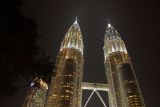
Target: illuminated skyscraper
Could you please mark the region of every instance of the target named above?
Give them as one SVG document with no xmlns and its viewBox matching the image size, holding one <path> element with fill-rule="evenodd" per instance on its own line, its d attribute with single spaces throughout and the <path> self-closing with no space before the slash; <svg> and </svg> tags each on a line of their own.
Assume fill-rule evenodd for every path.
<svg viewBox="0 0 160 107">
<path fill-rule="evenodd" d="M 54 70 L 55 74 L 52 78 L 51 83 L 49 89 L 48 88 L 46 83 L 45 83 L 40 79 L 36 79 L 36 81 L 31 83 L 31 87 L 24 102 L 22 107 L 82 107 L 81 103 L 82 101 L 82 90 L 92 90 L 91 94 L 83 107 L 87 107 L 86 106 L 94 93 L 96 93 L 98 97 L 104 106 L 107 107 L 101 95 L 98 91 L 108 92 L 109 98 L 109 107 L 145 107 L 145 105 L 140 91 L 134 71 L 132 66 L 131 61 L 126 49 L 124 42 L 121 38 L 119 34 L 113 26 L 109 22 L 105 32 L 104 45 L 104 60 L 106 77 L 108 80 L 108 84 L 96 83 L 92 83 L 82 82 L 83 70 L 83 61 L 84 63 L 83 54 L 83 45 L 82 34 L 79 26 L 76 20 L 70 27 L 66 33 L 64 38 L 61 44 L 60 50 L 57 58 Z M 46 93 L 47 89 L 48 89 L 47 98 Z"/>
<path fill-rule="evenodd" d="M 48 88 L 47 84 L 41 79 L 36 78 L 33 82 L 31 82 L 29 91 L 28 92 L 24 101 L 22 105 L 22 107 L 44 107 L 45 100 L 46 96 L 46 92 Z"/>
<path fill-rule="evenodd" d="M 105 32 L 104 45 L 104 56 L 105 70 L 108 81 L 109 87 L 109 107 L 145 107 L 145 105 L 139 88 L 135 74 L 133 70 L 133 69 L 130 58 L 127 52 L 124 42 L 121 38 L 119 34 L 115 29 L 109 22 L 108 25 L 108 26 Z"/>
<path fill-rule="evenodd" d="M 76 19 L 76 21 L 71 26 L 68 30 L 61 44 L 61 46 L 56 62 L 54 71 L 56 72 L 56 73 L 55 77 L 52 78 L 51 84 L 49 88 L 47 98 L 45 103 L 45 107 L 81 107 L 81 98 L 82 94 L 81 87 L 82 78 L 83 70 L 83 44 L 81 31 Z"/>
</svg>

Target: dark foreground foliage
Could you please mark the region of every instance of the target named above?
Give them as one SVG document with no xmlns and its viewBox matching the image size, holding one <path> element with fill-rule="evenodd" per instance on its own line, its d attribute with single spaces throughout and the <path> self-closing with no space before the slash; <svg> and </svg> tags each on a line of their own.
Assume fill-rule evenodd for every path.
<svg viewBox="0 0 160 107">
<path fill-rule="evenodd" d="M 39 39 L 39 35 L 38 35 L 36 22 L 32 19 L 26 16 L 25 16 L 20 12 L 21 0 L 0 0 L 0 82 L 1 86 L 0 91 L 0 96 L 9 95 L 7 94 L 12 94 L 18 89 L 17 85 L 18 81 L 20 81 L 23 79 L 27 80 L 34 78 L 38 76 L 42 78 L 47 82 L 49 82 L 51 77 L 50 76 L 52 73 L 53 64 L 49 62 L 49 58 L 45 55 L 43 50 L 36 45 L 36 41 Z"/>
</svg>

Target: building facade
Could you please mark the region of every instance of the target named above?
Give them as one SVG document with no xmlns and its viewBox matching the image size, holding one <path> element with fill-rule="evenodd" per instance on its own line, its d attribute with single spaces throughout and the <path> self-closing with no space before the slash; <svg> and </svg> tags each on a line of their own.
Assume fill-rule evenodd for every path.
<svg viewBox="0 0 160 107">
<path fill-rule="evenodd" d="M 22 107 L 44 107 L 45 100 L 46 98 L 46 93 L 48 89 L 48 87 L 46 83 L 41 79 L 36 78 L 33 82 L 31 82 L 30 86 L 25 99 L 22 105 Z"/>
<path fill-rule="evenodd" d="M 105 32 L 104 45 L 103 50 L 104 48 L 104 60 L 106 76 L 108 81 L 109 88 L 110 90 L 108 94 L 109 94 L 109 107 L 145 107 L 145 105 L 140 91 L 136 77 L 134 72 L 133 69 L 131 61 L 126 49 L 124 42 L 121 38 L 119 34 L 113 26 L 112 26 L 109 22 Z"/>
<path fill-rule="evenodd" d="M 88 83 L 82 82 L 83 72 L 83 65 L 84 61 L 83 54 L 83 45 L 82 34 L 79 26 L 76 20 L 70 27 L 66 33 L 64 38 L 61 44 L 60 50 L 56 61 L 54 70 L 55 74 L 52 78 L 51 83 L 48 89 L 47 85 L 47 84 L 40 79 L 35 79 L 37 80 L 31 83 L 31 87 L 26 97 L 22 107 L 82 107 L 82 89 L 93 90 L 89 98 L 90 99 L 94 92 L 96 93 L 105 107 L 107 107 L 100 94 L 97 90 L 103 91 L 107 91 L 109 96 L 109 107 L 145 107 L 145 106 L 138 84 L 132 65 L 129 55 L 127 52 L 124 41 L 121 38 L 119 34 L 115 28 L 109 23 L 105 31 L 104 45 L 103 50 L 104 48 L 104 61 L 106 77 L 108 81 L 108 84 L 94 83 Z M 89 100 L 88 99 L 85 105 L 87 105 Z M 46 92 L 47 92 L 47 96 L 46 97 Z"/>
<path fill-rule="evenodd" d="M 81 103 L 82 91 L 81 87 L 83 71 L 83 47 L 82 34 L 80 30 L 80 28 L 76 20 L 70 27 L 67 32 L 61 44 L 60 50 L 57 58 L 54 71 L 56 72 L 56 75 L 52 78 L 50 87 L 49 88 L 47 97 L 45 105 L 45 107 L 81 107 Z"/>
</svg>

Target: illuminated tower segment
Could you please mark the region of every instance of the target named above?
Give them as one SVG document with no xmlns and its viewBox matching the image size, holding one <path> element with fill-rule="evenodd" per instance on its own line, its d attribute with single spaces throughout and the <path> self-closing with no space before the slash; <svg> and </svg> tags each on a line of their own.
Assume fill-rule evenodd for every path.
<svg viewBox="0 0 160 107">
<path fill-rule="evenodd" d="M 119 34 L 115 29 L 109 22 L 108 25 L 108 26 L 105 32 L 104 47 L 104 56 L 105 62 L 104 60 L 106 74 L 108 81 L 110 91 L 109 92 L 109 99 L 110 107 L 145 107 L 141 93 L 139 88 L 135 74 L 133 70 L 133 69 L 130 58 L 127 52 L 124 42 L 121 38 Z"/>
<path fill-rule="evenodd" d="M 48 93 L 45 105 L 45 107 L 81 107 L 81 98 L 82 94 L 81 89 L 82 76 L 83 72 L 83 45 L 82 36 L 79 25 L 78 26 L 77 19 L 73 24 L 68 30 L 61 44 L 60 52 L 59 53 L 56 62 L 55 68 L 54 70 L 56 73 L 55 77 L 53 77 L 51 83 Z"/>
<path fill-rule="evenodd" d="M 45 100 L 46 98 L 46 94 L 48 87 L 48 85 L 41 79 L 36 78 L 33 82 L 31 82 L 29 91 L 28 92 L 24 101 L 22 105 L 22 107 L 44 107 Z"/>
</svg>

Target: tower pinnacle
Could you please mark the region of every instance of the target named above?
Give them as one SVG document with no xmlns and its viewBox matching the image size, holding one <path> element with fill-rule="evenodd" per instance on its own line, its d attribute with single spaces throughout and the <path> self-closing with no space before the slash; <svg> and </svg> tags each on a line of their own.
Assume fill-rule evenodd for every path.
<svg viewBox="0 0 160 107">
<path fill-rule="evenodd" d="M 105 38 L 109 40 L 116 39 L 121 39 L 120 35 L 115 28 L 114 28 L 108 18 L 107 20 L 107 27 L 105 33 Z"/>
<path fill-rule="evenodd" d="M 104 55 L 105 58 L 110 54 L 114 52 L 122 52 L 127 53 L 127 52 L 124 42 L 121 38 L 119 33 L 117 31 L 111 24 L 109 20 L 107 18 L 107 28 L 106 28 L 104 36 L 105 36 L 104 41 L 104 50 L 105 52 L 104 53 L 105 57 Z"/>
<path fill-rule="evenodd" d="M 111 23 L 110 22 L 109 18 L 107 18 L 107 27 L 112 27 Z"/>
<path fill-rule="evenodd" d="M 83 46 L 82 35 L 79 24 L 78 25 L 77 16 L 75 21 L 70 27 L 66 33 L 62 43 L 61 42 L 61 46 L 60 50 L 64 49 L 65 48 L 73 48 L 78 50 L 82 52 L 83 55 Z"/>
<path fill-rule="evenodd" d="M 108 27 L 112 27 L 110 23 L 108 23 Z"/>
<path fill-rule="evenodd" d="M 78 22 L 78 18 L 77 15 L 74 23 L 77 24 Z"/>
</svg>

